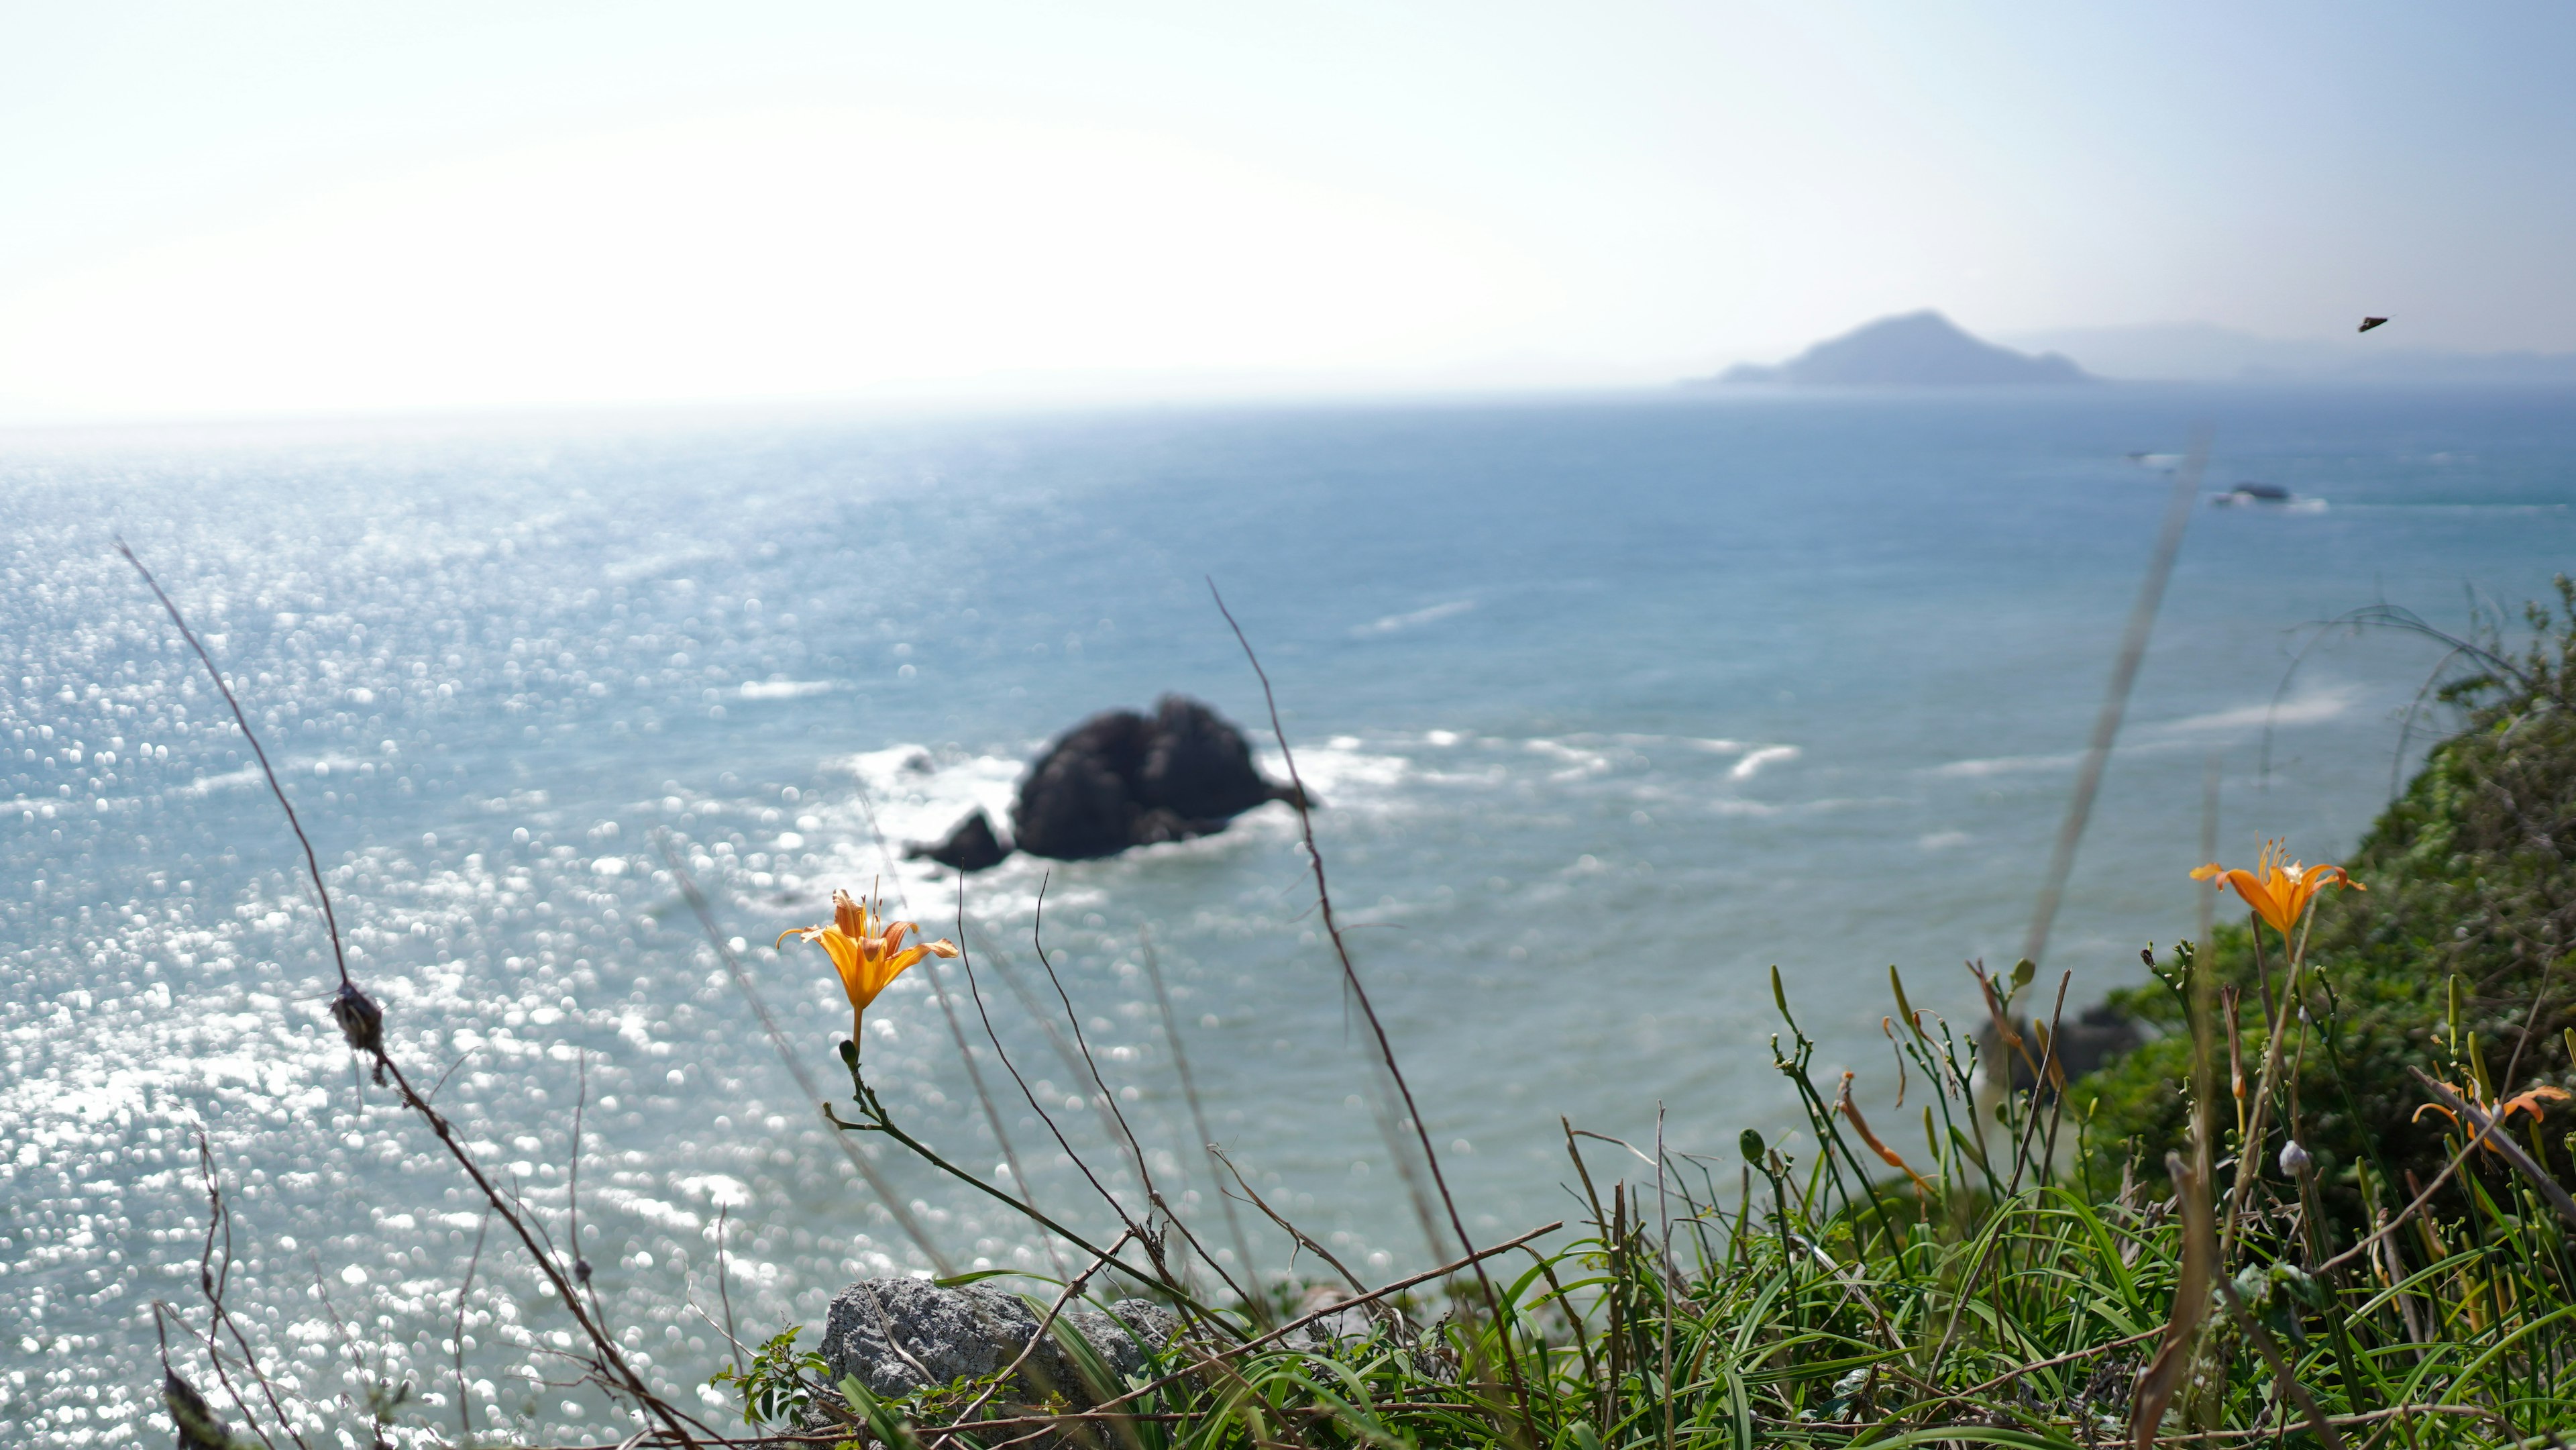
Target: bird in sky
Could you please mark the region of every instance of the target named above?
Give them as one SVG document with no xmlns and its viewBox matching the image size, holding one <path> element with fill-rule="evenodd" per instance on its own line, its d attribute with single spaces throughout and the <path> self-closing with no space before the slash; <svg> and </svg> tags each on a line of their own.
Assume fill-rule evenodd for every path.
<svg viewBox="0 0 2576 1450">
<path fill-rule="evenodd" d="M 2358 331 L 2365 333 L 2386 323 L 2389 319 L 2385 317 L 2366 317 L 2361 322 Z"/>
</svg>

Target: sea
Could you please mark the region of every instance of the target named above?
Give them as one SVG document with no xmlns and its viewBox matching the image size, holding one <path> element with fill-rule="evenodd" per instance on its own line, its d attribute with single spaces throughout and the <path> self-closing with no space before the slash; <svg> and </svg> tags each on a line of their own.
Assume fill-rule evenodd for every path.
<svg viewBox="0 0 2576 1450">
<path fill-rule="evenodd" d="M 981 806 L 999 821 L 1032 754 L 1090 713 L 1188 694 L 1243 725 L 1267 771 L 1304 779 L 1335 915 L 1472 1235 L 1492 1241 L 1572 1217 L 1569 1125 L 1601 1174 L 1639 1176 L 1656 1140 L 1733 1180 L 1742 1129 L 1805 1156 L 1774 971 L 1824 1087 L 1893 1102 L 1889 974 L 1966 1033 L 1983 1012 L 1966 964 L 2015 959 L 2185 456 L 2205 439 L 2204 495 L 2264 482 L 2287 504 L 2195 503 L 2040 975 L 2075 1008 L 2145 979 L 2139 953 L 2192 933 L 2204 828 L 2235 863 L 2277 836 L 2308 861 L 2347 854 L 2446 721 L 2429 688 L 2459 664 L 2437 632 L 2507 631 L 2576 557 L 2576 394 L 2110 386 L 1938 395 L 1650 394 L 971 414 L 701 413 L 0 433 L 0 1439 L 45 1447 L 160 1442 L 160 1349 L 237 1420 L 205 1358 L 209 1256 L 230 1318 L 223 1345 L 332 1426 L 615 1441 L 634 1422 L 565 1372 L 571 1318 L 426 1128 L 357 1067 L 326 1012 L 337 969 L 301 851 L 220 696 L 116 541 L 151 568 L 238 694 L 312 841 L 353 979 L 382 1004 L 391 1053 L 590 1286 L 641 1374 L 711 1422 L 733 1412 L 711 1374 L 790 1326 L 812 1347 L 832 1294 L 862 1275 L 1017 1271 L 1031 1292 L 1081 1266 L 1003 1203 L 1020 1195 L 1102 1243 L 1116 1226 L 1088 1179 L 1138 1207 L 1146 1174 L 1219 1267 L 1248 1282 L 1325 1280 L 1202 1146 L 1355 1273 L 1383 1280 L 1436 1262 L 1390 1141 L 1367 1013 L 1342 980 L 1293 811 L 1265 805 L 1218 835 L 1083 863 L 1018 858 L 967 879 L 901 854 Z M 992 1194 L 865 1135 L 863 1178 L 790 1071 L 846 1097 L 847 1004 L 819 949 L 778 935 L 825 920 L 843 888 L 970 950 L 900 978 L 866 1014 L 864 1064 L 888 1114 Z M 1281 740 L 1223 597 L 1274 689 Z"/>
</svg>

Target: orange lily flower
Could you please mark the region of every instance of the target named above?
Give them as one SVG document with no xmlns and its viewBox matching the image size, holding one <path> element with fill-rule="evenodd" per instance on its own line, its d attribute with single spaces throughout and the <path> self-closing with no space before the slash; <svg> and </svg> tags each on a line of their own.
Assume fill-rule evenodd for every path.
<svg viewBox="0 0 2576 1450">
<path fill-rule="evenodd" d="M 834 891 L 835 922 L 781 933 L 776 946 L 792 936 L 823 946 L 837 971 L 853 1009 L 852 1042 L 858 1042 L 863 1011 L 898 975 L 928 955 L 955 959 L 960 950 L 949 940 L 936 939 L 905 947 L 903 938 L 917 930 L 916 923 L 886 919 L 880 910 L 854 900 L 846 891 Z"/>
<path fill-rule="evenodd" d="M 2220 888 L 2232 887 L 2259 916 L 2287 938 L 2317 893 L 2328 884 L 2366 891 L 2364 884 L 2351 880 L 2342 868 L 2328 863 L 2306 868 L 2288 858 L 2282 841 L 2268 842 L 2254 871 L 2225 868 L 2213 861 L 2189 873 L 2194 880 L 2215 880 Z"/>
<path fill-rule="evenodd" d="M 2535 1086 L 2498 1103 L 2482 1102 L 2473 1084 L 2465 1089 L 2455 1089 L 2464 1100 L 2474 1104 L 2489 1117 L 2498 1132 L 2504 1130 L 2511 1115 L 2519 1110 L 2537 1122 L 2542 1120 L 2545 1111 L 2540 1104 L 2542 1099 L 2570 1100 L 2571 1093 L 2553 1086 Z M 2410 1121 L 2419 1120 L 2425 1111 L 2437 1112 L 2464 1128 L 2459 1116 L 2440 1103 L 2425 1103 L 2418 1108 Z M 2487 1151 L 2503 1156 L 2490 1137 L 2480 1142 Z"/>
</svg>

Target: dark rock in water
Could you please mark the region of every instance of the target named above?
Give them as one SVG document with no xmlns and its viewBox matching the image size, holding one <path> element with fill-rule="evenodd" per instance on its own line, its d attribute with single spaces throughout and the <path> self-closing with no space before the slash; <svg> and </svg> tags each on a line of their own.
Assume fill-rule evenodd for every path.
<svg viewBox="0 0 2576 1450">
<path fill-rule="evenodd" d="M 934 844 L 916 844 L 906 849 L 908 859 L 928 859 L 964 873 L 981 871 L 998 864 L 1010 854 L 1011 848 L 1000 841 L 987 814 L 979 808 L 962 821 L 944 840 Z"/>
<path fill-rule="evenodd" d="M 1113 855 L 1134 843 L 1133 819 L 1138 809 L 1129 782 L 1141 767 L 1152 723 L 1136 712 L 1120 710 L 1094 716 L 1060 738 L 1034 763 L 1021 783 L 1012 813 L 1015 844 L 1025 852 L 1057 859 L 1085 859 Z"/>
<path fill-rule="evenodd" d="M 2068 1080 L 2096 1071 L 2116 1057 L 2139 1046 L 2143 1039 L 2137 1022 L 2116 1007 L 2104 1003 L 2084 1010 L 2076 1020 L 2062 1024 L 2055 1043 L 2055 1053 Z M 2048 1051 L 2046 1024 L 2029 1021 L 2018 1022 L 2016 1031 L 2024 1038 L 2030 1061 L 2007 1048 L 1991 1019 L 1980 1030 L 1980 1054 L 1987 1073 L 1992 1076 L 1994 1063 L 2007 1063 L 2012 1092 L 2028 1091 L 2036 1082 L 2031 1062 L 2042 1059 Z"/>
<path fill-rule="evenodd" d="M 1230 818 L 1267 801 L 1293 799 L 1293 790 L 1266 780 L 1253 765 L 1249 744 L 1239 730 L 1202 703 L 1179 696 L 1165 696 L 1153 717 L 1118 709 L 1093 716 L 1054 742 L 1023 778 L 1013 810 L 1014 838 L 1019 849 L 1055 859 L 1087 859 L 1110 856 L 1133 846 L 1188 839 L 1221 831 Z"/>
<path fill-rule="evenodd" d="M 950 1289 L 919 1279 L 883 1278 L 856 1282 L 836 1297 L 830 1307 L 821 1350 L 832 1382 L 853 1375 L 878 1396 L 893 1396 L 1003 1369 L 1017 1359 L 1038 1331 L 1039 1313 L 1020 1297 L 982 1284 Z M 1094 1384 L 1055 1336 L 1068 1331 L 1079 1336 L 1118 1379 L 1141 1373 L 1181 1329 L 1172 1311 L 1141 1298 L 1111 1304 L 1108 1312 L 1076 1307 L 1060 1315 L 1055 1329 L 1032 1350 L 1004 1394 L 1022 1403 L 1037 1403 L 1057 1393 L 1079 1409 L 1123 1392 L 1126 1386 Z"/>
<path fill-rule="evenodd" d="M 1201 702 L 1175 695 L 1161 698 L 1152 717 L 1126 709 L 1093 715 L 1052 743 L 1023 777 L 1012 810 L 1013 844 L 1002 843 L 983 811 L 973 812 L 937 844 L 914 844 L 906 853 L 966 872 L 988 869 L 1017 849 L 1053 859 L 1076 860 L 1110 856 L 1135 846 L 1185 840 L 1222 831 L 1231 818 L 1271 800 L 1296 801 L 1295 789 L 1273 783 L 1260 775 L 1243 732 Z"/>
<path fill-rule="evenodd" d="M 1227 819 L 1286 794 L 1257 773 L 1244 735 L 1203 703 L 1180 696 L 1164 696 L 1158 703 L 1153 735 L 1137 776 L 1136 795 L 1146 807 L 1165 809 L 1183 820 Z"/>
<path fill-rule="evenodd" d="M 2112 1059 L 2138 1047 L 2143 1039 L 2137 1022 L 2117 1008 L 2102 1003 L 2084 1010 L 2076 1021 L 2063 1025 L 2055 1048 L 2070 1077 L 2091 1073 L 2108 1064 Z"/>
<path fill-rule="evenodd" d="M 2225 507 L 2262 506 L 2285 506 L 2296 502 L 2295 494 L 2283 486 L 2255 481 L 2244 481 L 2225 492 L 2212 495 L 2210 501 L 2213 505 Z"/>
</svg>

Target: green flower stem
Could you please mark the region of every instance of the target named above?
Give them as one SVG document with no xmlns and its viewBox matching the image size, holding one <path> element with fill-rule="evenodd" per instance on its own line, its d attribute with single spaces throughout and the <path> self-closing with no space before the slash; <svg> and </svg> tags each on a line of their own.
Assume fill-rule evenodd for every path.
<svg viewBox="0 0 2576 1450">
<path fill-rule="evenodd" d="M 2246 1136 L 2239 1144 L 2237 1169 L 2218 1246 L 2222 1266 L 2235 1237 L 2241 1213 L 2249 1188 L 2260 1176 L 2260 1162 L 2268 1130 L 2267 1117 L 2285 1046 L 2294 1020 L 2303 961 L 2304 935 L 2294 944 L 2284 933 L 2284 947 L 2289 956 L 2284 983 L 2270 1025 L 2269 1040 Z M 2254 929 L 2259 941 L 2259 922 Z"/>
<path fill-rule="evenodd" d="M 826 1116 L 841 1131 L 882 1133 L 907 1148 L 921 1159 L 1021 1214 L 1090 1255 L 1114 1267 L 1140 1282 L 1156 1284 L 1181 1304 L 1207 1322 L 1235 1327 L 1166 1276 L 1142 1270 L 1096 1245 L 1039 1210 L 1001 1190 L 950 1161 L 924 1143 L 893 1124 L 873 1090 L 866 1086 L 859 1074 L 855 1051 L 844 1054 L 852 1070 L 855 1100 L 869 1121 L 853 1122 L 841 1118 L 826 1104 Z"/>
</svg>

